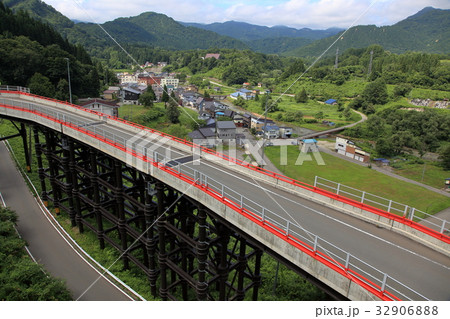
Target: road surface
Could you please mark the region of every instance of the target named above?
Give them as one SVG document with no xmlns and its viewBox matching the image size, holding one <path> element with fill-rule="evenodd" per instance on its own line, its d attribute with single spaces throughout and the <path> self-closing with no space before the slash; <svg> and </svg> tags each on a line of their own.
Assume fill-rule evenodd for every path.
<svg viewBox="0 0 450 319">
<path fill-rule="evenodd" d="M 63 279 L 72 293 L 72 298 L 87 301 L 123 301 L 132 299 L 104 278 L 81 258 L 75 251 L 61 236 L 40 208 L 16 167 L 4 143 L 0 143 L 0 191 L 7 206 L 16 212 L 18 216 L 18 223 L 17 228 L 21 236 L 27 242 L 29 250 L 39 264 L 43 265 L 46 270 L 55 277 Z M 97 279 L 99 279 L 93 286 L 89 288 Z"/>
</svg>

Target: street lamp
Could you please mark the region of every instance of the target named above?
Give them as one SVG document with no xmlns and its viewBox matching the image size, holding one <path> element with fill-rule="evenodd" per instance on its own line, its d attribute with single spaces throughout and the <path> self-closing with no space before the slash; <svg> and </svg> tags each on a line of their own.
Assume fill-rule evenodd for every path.
<svg viewBox="0 0 450 319">
<path fill-rule="evenodd" d="M 70 102 L 72 105 L 72 96 L 71 87 L 70 70 L 70 63 L 69 58 L 64 58 L 67 62 L 68 77 L 69 89 Z"/>
<path fill-rule="evenodd" d="M 266 96 L 265 103 L 264 121 L 263 132 L 263 137 L 262 156 L 262 160 L 261 165 L 263 168 L 264 164 L 265 146 L 266 133 L 267 127 L 266 129 L 267 123 L 267 107 L 269 96 L 269 90 L 266 90 L 265 95 Z"/>
</svg>

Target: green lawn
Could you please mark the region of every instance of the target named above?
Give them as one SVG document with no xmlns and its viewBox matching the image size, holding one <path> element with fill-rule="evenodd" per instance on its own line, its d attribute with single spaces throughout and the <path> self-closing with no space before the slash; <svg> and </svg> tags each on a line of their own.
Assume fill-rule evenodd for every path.
<svg viewBox="0 0 450 319">
<path fill-rule="evenodd" d="M 287 126 L 292 125 L 299 126 L 318 131 L 323 131 L 332 128 L 326 125 L 320 124 L 324 119 L 336 123 L 336 127 L 342 126 L 353 123 L 361 119 L 360 115 L 353 113 L 350 120 L 346 120 L 338 110 L 338 106 L 325 104 L 314 100 L 309 100 L 305 103 L 296 103 L 294 97 L 286 96 L 281 97 L 273 93 L 272 97 L 273 101 L 277 101 L 279 111 L 272 112 L 268 112 L 268 118 L 274 120 L 278 120 L 278 116 L 283 115 L 287 112 L 294 112 L 301 111 L 304 115 L 303 119 L 313 119 L 317 113 L 322 112 L 324 118 L 317 121 L 320 123 L 305 123 L 305 121 L 285 123 Z M 251 100 L 246 102 L 246 110 L 258 114 L 263 115 L 264 111 L 261 106 L 261 101 L 255 101 Z"/>
<path fill-rule="evenodd" d="M 316 175 L 364 191 L 411 206 L 428 213 L 434 214 L 450 206 L 450 198 L 443 196 L 419 186 L 401 181 L 365 167 L 340 159 L 328 154 L 320 153 L 326 165 L 318 165 L 313 155 L 311 161 L 304 161 L 302 165 L 294 165 L 299 155 L 298 147 L 294 146 L 288 146 L 288 165 L 284 166 L 280 165 L 280 147 L 267 147 L 265 151 L 268 157 L 278 169 L 288 176 L 295 179 L 306 183 L 313 184 Z"/>
<path fill-rule="evenodd" d="M 422 183 L 440 189 L 444 187 L 445 178 L 450 178 L 450 172 L 444 170 L 442 166 L 439 165 L 439 163 L 431 161 L 424 161 L 424 164 L 411 163 L 407 163 L 400 165 L 394 169 L 394 173 L 405 177 Z"/>
<path fill-rule="evenodd" d="M 197 121 L 198 113 L 195 111 L 184 107 L 180 108 L 180 118 L 179 116 L 180 123 L 176 124 L 172 124 L 167 118 L 164 103 L 155 103 L 153 107 L 147 108 L 141 105 L 124 105 L 119 108 L 119 117 L 126 119 L 130 121 L 156 130 L 181 138 L 187 139 L 189 133 L 193 130 L 193 126 Z M 154 114 L 156 113 L 161 116 L 152 119 L 148 118 L 148 114 Z"/>
</svg>

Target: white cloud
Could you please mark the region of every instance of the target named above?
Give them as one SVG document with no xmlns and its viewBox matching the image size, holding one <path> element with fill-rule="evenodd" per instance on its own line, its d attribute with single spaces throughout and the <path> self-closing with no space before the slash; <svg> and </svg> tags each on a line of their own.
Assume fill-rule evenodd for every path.
<svg viewBox="0 0 450 319">
<path fill-rule="evenodd" d="M 86 21 L 102 23 L 120 17 L 126 17 L 138 15 L 143 12 L 152 11 L 165 14 L 179 21 L 203 23 L 222 22 L 231 20 L 240 21 L 261 25 L 285 25 L 298 28 L 305 27 L 320 29 L 331 27 L 337 27 L 346 28 L 356 21 L 357 24 L 391 25 L 413 14 L 427 6 L 445 9 L 450 9 L 450 1 L 446 0 L 320 0 L 286 0 L 242 1 L 220 0 L 215 2 L 204 0 L 135 0 L 126 2 L 119 0 L 43 0 L 70 18 Z M 358 20 L 357 19 L 372 3 L 374 4 L 367 13 Z"/>
</svg>

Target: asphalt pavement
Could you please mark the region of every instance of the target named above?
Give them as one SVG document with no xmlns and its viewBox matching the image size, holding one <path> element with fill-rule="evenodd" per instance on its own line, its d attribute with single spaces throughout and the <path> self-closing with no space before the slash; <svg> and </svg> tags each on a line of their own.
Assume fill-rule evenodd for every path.
<svg viewBox="0 0 450 319">
<path fill-rule="evenodd" d="M 131 298 L 105 278 L 84 260 L 60 234 L 57 229 L 42 210 L 18 171 L 4 143 L 0 143 L 0 191 L 7 206 L 18 214 L 18 223 L 17 228 L 23 239 L 27 242 L 29 250 L 37 262 L 42 265 L 52 275 L 65 281 L 75 300 L 88 301 L 122 301 L 131 300 Z"/>
</svg>

